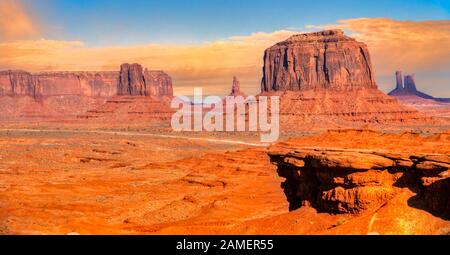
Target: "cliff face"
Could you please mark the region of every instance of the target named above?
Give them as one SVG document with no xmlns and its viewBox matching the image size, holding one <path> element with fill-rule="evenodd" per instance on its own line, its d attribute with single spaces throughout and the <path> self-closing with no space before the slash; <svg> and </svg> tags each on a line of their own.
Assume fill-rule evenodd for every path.
<svg viewBox="0 0 450 255">
<path fill-rule="evenodd" d="M 8 71 L 0 71 L 0 96 L 9 95 L 27 95 L 34 96 L 35 83 L 35 79 L 30 73 L 23 71 L 17 70 L 19 71 Z"/>
<path fill-rule="evenodd" d="M 415 190 L 419 190 L 424 202 L 430 210 L 439 214 L 446 214 L 450 209 L 450 199 L 448 195 L 450 184 L 450 179 L 446 177 L 450 166 L 450 158 L 446 155 L 409 154 L 389 153 L 377 151 L 342 149 L 324 149 L 297 148 L 285 154 L 276 152 L 272 154 L 274 162 L 278 164 L 283 175 L 292 183 L 291 187 L 298 204 L 315 206 L 320 210 L 335 213 L 357 213 L 382 206 L 395 196 L 398 191 L 397 186 L 405 186 Z"/>
<path fill-rule="evenodd" d="M 145 96 L 173 96 L 172 82 L 170 76 L 161 71 L 155 71 L 143 70 L 142 66 L 138 64 L 122 64 L 120 70 L 120 74 L 117 94 L 120 95 Z"/>
<path fill-rule="evenodd" d="M 314 89 L 323 89 L 346 90 L 363 87 L 368 88 L 376 88 L 371 61 L 368 49 L 364 43 L 358 42 L 355 39 L 345 36 L 341 30 L 329 30 L 320 32 L 295 35 L 284 41 L 276 44 L 265 51 L 262 83 L 261 88 L 262 92 L 277 91 L 294 91 Z"/>
<path fill-rule="evenodd" d="M 317 142 L 317 147 L 302 146 L 299 141 L 289 141 L 285 143 L 272 146 L 269 153 L 273 163 L 278 166 L 278 171 L 286 180 L 286 191 L 293 207 L 310 206 L 314 207 L 321 211 L 333 213 L 358 213 L 379 208 L 386 204 L 406 189 L 416 192 L 415 197 L 410 199 L 411 206 L 416 206 L 448 220 L 450 209 L 450 180 L 448 176 L 450 167 L 450 158 L 448 152 L 449 134 L 442 134 L 431 137 L 420 137 L 415 134 L 387 135 L 363 130 L 351 131 L 331 132 L 326 133 L 324 140 L 330 140 L 334 147 L 330 148 L 323 147 L 323 141 Z M 385 146 L 381 150 L 379 143 L 394 144 Z M 442 147 L 436 150 L 432 147 L 438 144 Z M 345 148 L 336 147 L 346 142 Z M 349 134 L 354 136 L 349 140 Z M 352 148 L 348 147 L 353 142 Z M 413 148 L 421 146 L 421 149 Z"/>
<path fill-rule="evenodd" d="M 167 96 L 172 97 L 173 95 L 173 89 L 172 80 L 170 76 L 164 72 L 162 71 L 150 71 L 146 69 L 144 72 L 144 78 L 147 90 L 147 95 L 160 96 Z"/>
<path fill-rule="evenodd" d="M 53 96 L 72 95 L 93 96 L 108 97 L 116 94 L 117 78 L 117 72 L 49 72 L 33 74 L 23 71 L 2 71 L 0 74 L 0 96 L 28 96 L 36 98 L 39 97 Z"/>
<path fill-rule="evenodd" d="M 0 96 L 28 96 L 36 98 L 41 97 L 70 95 L 74 95 L 94 97 L 110 97 L 116 95 L 147 96 L 172 96 L 172 82 L 170 76 L 161 71 L 143 71 L 141 66 L 137 64 L 123 64 L 121 68 L 120 72 L 111 71 L 95 72 L 49 72 L 33 74 L 25 71 L 15 71 L 13 70 L 0 72 Z"/>
<path fill-rule="evenodd" d="M 235 77 L 234 75 L 232 84 L 231 93 L 230 92 L 229 96 L 241 96 L 245 98 L 246 96 L 246 94 L 245 93 L 241 91 L 240 84 L 240 82 L 236 76 Z"/>
<path fill-rule="evenodd" d="M 147 94 L 145 83 L 142 66 L 135 64 L 123 64 L 120 68 L 120 74 L 117 95 L 137 95 L 142 96 Z"/>
<path fill-rule="evenodd" d="M 43 73 L 32 75 L 35 80 L 35 92 L 34 96 L 37 97 L 56 96 L 65 95 L 71 95 L 108 97 L 116 94 L 117 72 L 49 72 L 47 73 Z"/>
</svg>

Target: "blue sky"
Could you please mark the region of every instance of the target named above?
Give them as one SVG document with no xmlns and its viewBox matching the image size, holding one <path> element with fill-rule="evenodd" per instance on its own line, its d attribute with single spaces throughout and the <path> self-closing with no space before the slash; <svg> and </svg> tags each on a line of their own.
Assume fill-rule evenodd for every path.
<svg viewBox="0 0 450 255">
<path fill-rule="evenodd" d="M 430 1 L 408 0 L 390 1 L 386 0 L 368 1 L 343 0 L 339 1 L 305 1 L 287 0 L 283 1 L 259 0 L 193 0 L 189 1 L 177 0 L 158 1 L 146 0 L 137 0 L 131 1 L 117 0 L 24 0 L 37 18 L 44 26 L 43 37 L 62 40 L 79 40 L 91 47 L 97 47 L 109 45 L 129 45 L 147 43 L 197 43 L 225 38 L 236 35 L 246 35 L 254 32 L 263 31 L 269 32 L 289 28 L 301 29 L 306 25 L 312 24 L 316 25 L 334 23 L 338 20 L 362 17 L 386 17 L 398 20 L 431 20 L 450 19 L 450 1 L 438 0 Z"/>
</svg>

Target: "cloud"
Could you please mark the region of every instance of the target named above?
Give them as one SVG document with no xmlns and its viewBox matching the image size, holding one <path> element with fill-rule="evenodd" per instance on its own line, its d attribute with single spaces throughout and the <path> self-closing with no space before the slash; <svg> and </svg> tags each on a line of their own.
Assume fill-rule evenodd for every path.
<svg viewBox="0 0 450 255">
<path fill-rule="evenodd" d="M 38 30 L 29 14 L 26 11 L 23 5 L 19 1 L 15 0 L 0 0 L 0 40 L 8 40 L 22 38 L 29 38 L 38 34 Z"/>
<path fill-rule="evenodd" d="M 399 68 L 407 69 L 412 71 L 415 70 L 427 71 L 432 70 L 448 70 L 450 62 L 450 20 L 434 21 L 399 21 L 383 18 L 360 18 L 340 21 L 337 23 L 339 24 L 324 26 L 328 28 L 339 28 L 351 31 L 356 39 L 365 42 L 370 48 L 372 55 L 377 56 L 374 60 L 379 75 L 391 74 L 392 69 Z"/>
<path fill-rule="evenodd" d="M 356 19 L 342 20 L 334 24 L 322 26 L 310 26 L 310 28 L 340 28 L 350 32 L 352 37 L 367 44 L 371 53 L 374 67 L 376 75 L 380 77 L 379 81 L 381 87 L 392 87 L 394 84 L 386 84 L 383 77 L 388 76 L 393 77 L 395 70 L 402 70 L 408 73 L 416 73 L 417 80 L 420 88 L 438 96 L 450 96 L 450 20 L 420 21 L 400 21 L 384 18 L 360 18 Z M 438 79 L 429 79 L 434 76 L 440 76 L 444 72 L 448 73 L 447 77 Z"/>
<path fill-rule="evenodd" d="M 152 44 L 121 47 L 112 47 L 91 48 L 78 41 L 26 40 L 4 43 L 0 43 L 0 69 L 23 69 L 31 71 L 70 70 L 117 70 L 120 64 L 126 62 L 137 62 L 150 69 L 165 70 L 173 77 L 176 94 L 190 94 L 193 86 L 203 86 L 205 94 L 216 94 L 223 95 L 229 93 L 233 75 L 238 76 L 241 81 L 241 87 L 248 94 L 258 93 L 263 62 L 263 53 L 266 48 L 299 32 L 290 30 L 281 30 L 270 33 L 261 32 L 240 36 L 235 36 L 207 43 L 187 45 L 172 45 Z M 359 18 L 339 21 L 335 24 L 320 26 L 309 26 L 299 30 L 305 31 L 329 28 L 340 28 L 353 37 L 368 44 L 380 88 L 386 91 L 393 87 L 395 70 L 402 70 L 406 73 L 415 73 L 420 89 L 437 96 L 450 96 L 450 21 L 399 21 L 382 18 Z"/>
</svg>

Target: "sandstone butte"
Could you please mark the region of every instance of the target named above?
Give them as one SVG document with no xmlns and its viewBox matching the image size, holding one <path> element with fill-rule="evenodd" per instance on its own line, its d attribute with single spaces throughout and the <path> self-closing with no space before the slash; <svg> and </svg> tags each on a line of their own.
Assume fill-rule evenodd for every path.
<svg viewBox="0 0 450 255">
<path fill-rule="evenodd" d="M 162 71 L 155 71 L 143 70 L 142 66 L 138 64 L 122 64 L 119 72 L 111 71 L 85 72 L 45 72 L 33 74 L 25 71 L 17 70 L 0 71 L 0 96 L 29 96 L 35 98 L 54 96 L 74 95 L 96 97 L 108 97 L 118 95 L 163 96 L 172 96 L 172 82 L 171 77 Z"/>
<path fill-rule="evenodd" d="M 393 98 L 386 95 L 378 89 L 368 49 L 365 44 L 347 36 L 340 30 L 328 30 L 319 32 L 295 35 L 282 42 L 276 44 L 265 51 L 264 57 L 263 76 L 261 84 L 261 95 L 279 95 L 281 100 L 280 111 L 280 118 L 283 129 L 288 130 L 316 126 L 336 127 L 353 126 L 358 123 L 381 124 L 420 124 L 434 122 L 414 109 L 406 107 Z"/>
<path fill-rule="evenodd" d="M 376 88 L 374 74 L 368 49 L 365 44 L 347 36 L 340 30 L 328 30 L 326 31 L 294 35 L 286 40 L 276 44 L 265 51 L 262 84 L 261 91 L 300 91 L 312 89 L 352 90 L 358 88 Z"/>
<path fill-rule="evenodd" d="M 24 71 L 16 71 L 12 70 L 0 72 L 0 108 L 3 114 L 0 119 L 14 120 L 27 119 L 62 119 L 73 118 L 77 116 L 81 119 L 100 118 L 104 120 L 113 120 L 138 119 L 140 114 L 144 120 L 151 119 L 166 119 L 169 111 L 168 101 L 173 95 L 172 78 L 163 71 L 144 70 L 140 64 L 122 64 L 119 71 L 77 72 L 45 72 L 32 74 Z"/>
</svg>

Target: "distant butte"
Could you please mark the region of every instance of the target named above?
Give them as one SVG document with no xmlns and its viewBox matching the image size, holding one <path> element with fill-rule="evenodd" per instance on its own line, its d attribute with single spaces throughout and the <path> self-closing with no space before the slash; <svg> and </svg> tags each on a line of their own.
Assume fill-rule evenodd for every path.
<svg viewBox="0 0 450 255">
<path fill-rule="evenodd" d="M 279 91 L 301 91 L 313 89 L 351 90 L 357 88 L 376 88 L 374 74 L 368 49 L 365 44 L 345 35 L 342 30 L 328 30 L 319 32 L 295 35 L 282 42 L 276 44 L 265 51 L 262 83 L 261 88 L 262 92 Z"/>
<path fill-rule="evenodd" d="M 396 88 L 390 92 L 389 91 L 388 95 L 396 97 L 405 97 L 410 96 L 433 100 L 439 102 L 450 102 L 450 98 L 437 98 L 422 92 L 418 90 L 417 89 L 415 81 L 415 75 L 413 74 L 404 76 L 404 79 L 401 71 L 397 71 L 396 74 Z"/>
<path fill-rule="evenodd" d="M 414 108 L 427 115 L 428 116 L 450 119 L 450 98 L 436 98 L 432 96 L 422 92 L 418 90 L 415 81 L 415 74 L 403 76 L 401 71 L 396 71 L 396 88 L 387 94 L 395 98 L 403 104 L 409 107 Z"/>
<path fill-rule="evenodd" d="M 233 79 L 231 92 L 229 96 L 239 96 L 246 97 L 246 95 L 245 93 L 241 91 L 240 84 L 240 82 L 236 76 L 234 76 Z"/>
</svg>

